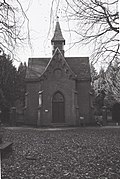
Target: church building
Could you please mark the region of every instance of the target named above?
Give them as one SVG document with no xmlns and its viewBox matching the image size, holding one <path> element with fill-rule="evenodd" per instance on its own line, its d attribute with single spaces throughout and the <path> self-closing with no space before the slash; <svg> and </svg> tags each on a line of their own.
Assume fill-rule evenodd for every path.
<svg viewBox="0 0 120 179">
<path fill-rule="evenodd" d="M 43 126 L 78 126 L 81 118 L 84 122 L 84 124 L 88 125 L 92 123 L 92 111 L 91 96 L 90 92 L 91 88 L 91 81 L 90 72 L 89 57 L 65 57 L 64 50 L 65 40 L 62 34 L 59 22 L 57 20 L 53 38 L 52 37 L 51 44 L 53 48 L 52 53 L 52 58 L 29 58 L 27 71 L 26 78 L 26 86 L 27 88 L 25 98 L 25 123 L 30 125 L 34 125 L 38 127 Z"/>
</svg>

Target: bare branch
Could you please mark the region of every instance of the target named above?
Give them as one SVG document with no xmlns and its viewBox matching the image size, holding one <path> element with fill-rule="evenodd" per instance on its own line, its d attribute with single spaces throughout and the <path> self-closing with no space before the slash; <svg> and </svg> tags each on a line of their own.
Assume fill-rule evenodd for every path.
<svg viewBox="0 0 120 179">
<path fill-rule="evenodd" d="M 14 58 L 14 50 L 17 46 L 21 44 L 27 39 L 28 39 L 28 43 L 30 47 L 31 48 L 32 48 L 30 40 L 29 25 L 29 20 L 27 17 L 26 13 L 25 13 L 21 4 L 19 0 L 17 0 L 12 3 L 12 1 L 9 1 L 1 0 L 0 5 L 0 40 L 1 38 L 0 49 L 3 51 L 5 51 L 5 53 L 10 53 Z M 27 22 L 26 32 L 23 32 L 23 26 L 24 28 Z"/>
<path fill-rule="evenodd" d="M 77 40 L 72 43 L 79 44 L 86 45 L 90 44 L 91 47 L 93 47 L 93 52 L 91 58 L 92 61 L 96 62 L 100 60 L 104 62 L 108 57 L 108 62 L 112 61 L 114 58 L 120 54 L 118 46 L 119 23 L 118 2 L 118 0 L 86 0 L 69 0 L 71 1 L 65 0 L 66 4 L 64 3 L 63 13 L 65 14 L 65 18 L 70 22 L 71 21 L 75 21 L 73 22 L 77 25 L 71 28 L 69 26 L 69 31 L 74 32 L 78 35 Z M 74 45 L 74 44 L 69 48 L 70 50 Z M 62 0 L 59 0 L 59 4 L 60 4 Z"/>
</svg>

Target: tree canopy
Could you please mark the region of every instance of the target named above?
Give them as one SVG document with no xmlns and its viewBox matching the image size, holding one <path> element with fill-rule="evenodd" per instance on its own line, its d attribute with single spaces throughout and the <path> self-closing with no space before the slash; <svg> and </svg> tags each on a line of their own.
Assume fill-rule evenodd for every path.
<svg viewBox="0 0 120 179">
<path fill-rule="evenodd" d="M 114 104 L 116 103 L 120 103 L 120 69 L 118 61 L 115 61 L 113 64 L 109 65 L 107 69 L 105 71 L 102 67 L 98 75 L 96 73 L 92 65 L 91 76 L 93 76 L 94 77 L 92 81 L 92 86 L 94 90 L 95 98 L 95 108 L 97 108 L 97 111 L 101 111 L 100 110 L 104 105 L 108 107 L 107 108 L 111 110 Z"/>
<path fill-rule="evenodd" d="M 24 65 L 21 63 L 18 69 L 18 70 L 14 67 L 12 62 L 14 62 L 6 55 L 4 54 L 0 56 L 0 110 L 2 110 L 2 116 L 4 121 L 5 119 L 7 123 L 9 119 L 9 114 L 10 108 L 16 106 L 16 101 L 19 100 L 24 106 L 25 88 L 25 81 L 26 67 L 25 63 Z"/>
<path fill-rule="evenodd" d="M 2 102 L 3 101 L 5 102 L 1 105 L 6 107 L 11 106 L 15 105 L 14 104 L 16 91 L 15 93 L 15 89 L 16 77 L 17 73 L 16 69 L 12 64 L 12 60 L 10 60 L 9 56 L 4 55 L 0 56 L 0 89 Z"/>
</svg>

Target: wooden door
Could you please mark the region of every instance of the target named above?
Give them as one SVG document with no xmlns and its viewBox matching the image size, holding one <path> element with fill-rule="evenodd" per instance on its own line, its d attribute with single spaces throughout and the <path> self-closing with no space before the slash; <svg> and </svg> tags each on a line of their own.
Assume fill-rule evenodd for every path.
<svg viewBox="0 0 120 179">
<path fill-rule="evenodd" d="M 58 92 L 53 95 L 52 106 L 52 120 L 53 118 L 52 122 L 55 123 L 64 123 L 65 121 L 65 111 L 64 96 L 63 97 L 62 93 Z"/>
</svg>

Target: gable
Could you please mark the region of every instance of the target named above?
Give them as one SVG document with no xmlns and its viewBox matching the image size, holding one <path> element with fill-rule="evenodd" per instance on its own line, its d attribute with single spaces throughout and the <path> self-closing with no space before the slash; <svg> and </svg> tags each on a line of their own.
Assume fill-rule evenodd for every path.
<svg viewBox="0 0 120 179">
<path fill-rule="evenodd" d="M 58 74 L 59 69 L 64 70 L 64 71 L 66 75 L 69 79 L 75 79 L 76 77 L 75 73 L 72 71 L 70 67 L 67 63 L 60 50 L 57 48 L 55 51 L 54 55 L 53 56 L 49 62 L 48 63 L 43 73 L 40 78 L 42 79 L 46 79 L 52 71 L 57 70 Z"/>
</svg>

